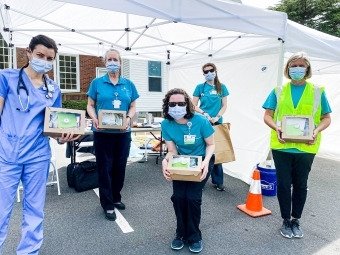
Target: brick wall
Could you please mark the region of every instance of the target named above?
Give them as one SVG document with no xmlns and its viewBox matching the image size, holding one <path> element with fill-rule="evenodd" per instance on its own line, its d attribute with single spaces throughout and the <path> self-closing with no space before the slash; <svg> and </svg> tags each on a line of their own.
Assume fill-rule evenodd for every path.
<svg viewBox="0 0 340 255">
<path fill-rule="evenodd" d="M 79 55 L 79 59 L 80 81 L 80 92 L 68 93 L 62 93 L 63 100 L 80 100 L 87 99 L 86 93 L 92 80 L 96 77 L 96 67 L 105 67 L 100 58 L 95 56 Z M 17 67 L 20 68 L 27 63 L 27 59 L 26 50 L 23 48 L 17 48 Z M 51 79 L 54 79 L 53 70 L 52 70 L 47 73 Z"/>
<path fill-rule="evenodd" d="M 26 50 L 25 48 L 16 48 L 17 56 L 17 68 L 20 68 L 24 66 L 28 63 L 28 60 Z M 53 79 L 54 79 L 53 69 L 47 73 L 50 78 Z"/>
</svg>

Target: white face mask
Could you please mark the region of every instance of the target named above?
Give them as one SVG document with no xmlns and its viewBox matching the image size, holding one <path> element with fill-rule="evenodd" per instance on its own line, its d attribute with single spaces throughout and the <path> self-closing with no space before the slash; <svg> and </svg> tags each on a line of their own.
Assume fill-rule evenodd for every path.
<svg viewBox="0 0 340 255">
<path fill-rule="evenodd" d="M 173 118 L 176 120 L 178 120 L 182 118 L 187 114 L 186 107 L 187 106 L 180 106 L 176 105 L 175 107 L 169 107 L 168 114 Z"/>
</svg>

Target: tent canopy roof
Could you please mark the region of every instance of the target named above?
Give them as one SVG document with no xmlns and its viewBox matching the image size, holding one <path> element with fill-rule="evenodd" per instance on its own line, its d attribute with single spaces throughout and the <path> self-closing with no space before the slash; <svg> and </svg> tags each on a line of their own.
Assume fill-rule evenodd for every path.
<svg viewBox="0 0 340 255">
<path fill-rule="evenodd" d="M 235 56 L 270 53 L 279 51 L 280 39 L 285 40 L 285 52 L 293 52 L 304 50 L 312 57 L 325 60 L 328 66 L 340 62 L 340 39 L 305 27 L 287 20 L 287 14 L 252 7 L 226 0 L 164 0 L 160 1 L 148 0 L 104 0 L 100 1 L 80 0 L 65 0 L 64 2 L 48 0 L 33 0 L 29 1 L 11 0 L 0 0 L 3 27 L 13 32 L 2 32 L 3 36 L 7 42 L 13 43 L 15 47 L 26 47 L 32 37 L 40 33 L 52 37 L 59 45 L 59 52 L 66 53 L 84 54 L 101 56 L 107 49 L 112 47 L 120 50 L 123 57 L 134 57 L 170 62 L 172 67 L 179 66 L 198 61 L 199 63 L 211 60 L 231 58 Z"/>
</svg>

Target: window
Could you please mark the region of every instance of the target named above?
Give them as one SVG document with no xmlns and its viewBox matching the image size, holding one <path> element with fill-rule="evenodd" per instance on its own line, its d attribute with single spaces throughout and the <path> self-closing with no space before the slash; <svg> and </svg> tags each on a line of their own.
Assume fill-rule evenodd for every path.
<svg viewBox="0 0 340 255">
<path fill-rule="evenodd" d="M 100 77 L 104 76 L 107 72 L 107 69 L 105 68 L 97 67 L 96 70 L 96 76 L 97 78 Z"/>
<path fill-rule="evenodd" d="M 148 66 L 149 92 L 162 92 L 162 77 L 161 62 L 157 61 L 148 61 Z"/>
<path fill-rule="evenodd" d="M 9 67 L 9 53 L 11 49 L 9 49 L 7 44 L 5 40 L 3 38 L 1 34 L 0 35 L 0 69 L 10 68 Z M 12 64 L 13 62 L 13 56 L 12 58 Z M 12 57 L 13 55 L 13 50 L 12 52 Z"/>
<path fill-rule="evenodd" d="M 61 88 L 63 92 L 78 92 L 80 91 L 79 72 L 79 59 L 78 55 L 59 55 L 58 57 L 59 69 L 59 80 L 60 88 Z"/>
</svg>

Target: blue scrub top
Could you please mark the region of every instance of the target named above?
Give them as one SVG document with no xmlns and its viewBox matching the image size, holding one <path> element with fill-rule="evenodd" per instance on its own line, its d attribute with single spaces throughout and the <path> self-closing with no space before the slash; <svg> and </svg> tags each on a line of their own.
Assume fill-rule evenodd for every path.
<svg viewBox="0 0 340 255">
<path fill-rule="evenodd" d="M 211 93 L 213 92 L 211 91 L 216 91 L 215 85 L 211 85 L 205 82 L 201 84 L 197 85 L 193 93 L 193 96 L 198 97 L 200 100 L 200 109 L 207 113 L 212 117 L 217 117 L 218 113 L 222 107 L 222 98 L 228 96 L 229 94 L 227 87 L 223 84 L 221 84 L 222 94 Z M 222 117 L 216 122 L 220 123 L 223 123 L 223 117 Z"/>
<path fill-rule="evenodd" d="M 294 107 L 296 108 L 305 88 L 306 84 L 298 86 L 293 84 L 290 84 L 291 88 L 291 94 Z M 275 89 L 273 89 L 267 98 L 265 102 L 261 108 L 268 109 L 275 111 L 277 103 L 276 92 L 275 94 Z M 332 112 L 328 101 L 325 92 L 323 91 L 321 95 L 321 115 L 327 114 Z M 288 152 L 293 153 L 306 153 L 304 152 L 294 148 L 289 148 L 291 149 L 281 149 L 280 151 Z"/>
<path fill-rule="evenodd" d="M 113 85 L 109 78 L 108 74 L 105 75 L 94 79 L 91 83 L 87 94 L 90 98 L 96 102 L 96 106 L 95 110 L 98 117 L 98 110 L 119 110 L 128 112 L 131 103 L 140 97 L 133 82 L 121 76 L 120 77 L 116 85 Z M 118 130 L 113 130 L 105 129 L 99 132 L 116 133 L 124 133 L 124 131 Z M 114 108 L 113 101 L 117 99 L 121 101 L 120 108 Z M 92 131 L 97 131 L 93 125 L 92 127 Z M 116 98 L 115 93 L 119 94 Z"/>
<path fill-rule="evenodd" d="M 170 120 L 166 119 L 161 122 L 162 137 L 166 141 L 172 141 L 176 144 L 178 152 L 181 155 L 205 156 L 206 150 L 206 144 L 204 139 L 208 138 L 210 136 L 215 132 L 214 129 L 208 120 L 202 114 L 195 113 L 193 117 L 187 121 L 192 123 L 190 131 L 190 135 L 194 135 L 196 136 L 194 144 L 184 144 L 184 135 L 189 135 L 189 129 L 187 124 L 179 124 L 174 120 Z"/>
<path fill-rule="evenodd" d="M 9 164 L 19 164 L 32 163 L 46 160 L 51 158 L 51 152 L 49 144 L 49 138 L 43 134 L 45 111 L 45 107 L 61 107 L 61 92 L 59 86 L 52 80 L 47 77 L 46 81 L 49 87 L 53 97 L 48 99 L 46 97 L 46 92 L 42 87 L 36 89 L 24 71 L 22 73 L 22 78 L 29 92 L 29 112 L 21 112 L 16 109 L 26 108 L 27 102 L 27 96 L 25 90 L 20 89 L 20 94 L 22 105 L 21 107 L 17 92 L 17 88 L 19 76 L 19 69 L 5 69 L 0 71 L 0 96 L 4 98 L 4 105 L 0 120 L 0 161 Z"/>
</svg>

